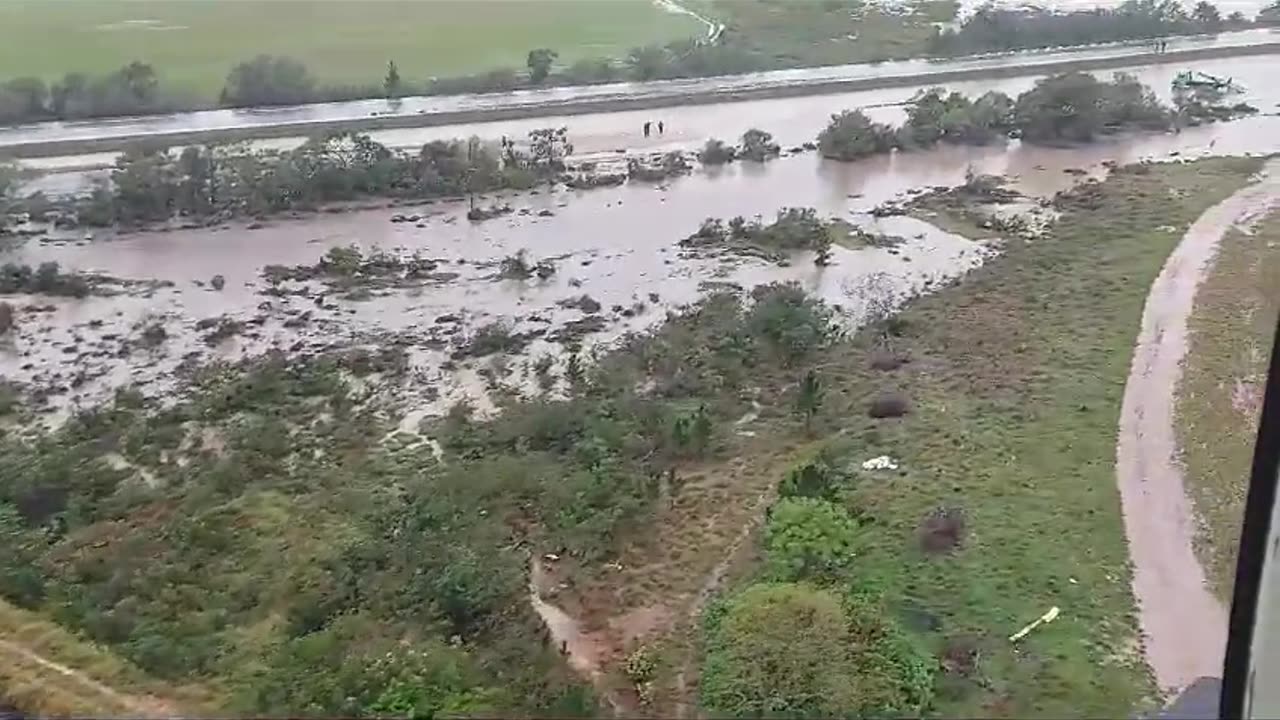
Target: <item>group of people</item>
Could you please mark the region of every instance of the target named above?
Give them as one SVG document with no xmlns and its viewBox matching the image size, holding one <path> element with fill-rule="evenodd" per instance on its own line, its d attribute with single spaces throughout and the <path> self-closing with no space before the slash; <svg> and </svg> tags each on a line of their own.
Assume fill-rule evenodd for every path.
<svg viewBox="0 0 1280 720">
<path fill-rule="evenodd" d="M 1153 51 L 1157 53 L 1166 53 L 1168 46 L 1168 40 L 1153 40 L 1150 45 Z"/>
<path fill-rule="evenodd" d="M 645 138 L 650 138 L 652 127 L 656 124 L 651 121 L 646 121 L 643 125 L 643 134 Z M 658 135 L 663 135 L 665 130 L 664 121 L 657 121 L 656 126 Z"/>
</svg>

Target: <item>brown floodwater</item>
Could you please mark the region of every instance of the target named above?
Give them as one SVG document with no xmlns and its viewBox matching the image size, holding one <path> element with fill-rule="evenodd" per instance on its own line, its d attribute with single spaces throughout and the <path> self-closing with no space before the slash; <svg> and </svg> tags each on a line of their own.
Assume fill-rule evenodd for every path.
<svg viewBox="0 0 1280 720">
<path fill-rule="evenodd" d="M 178 386 L 174 370 L 185 363 L 257 354 L 275 346 L 297 352 L 356 343 L 404 342 L 416 369 L 415 413 L 436 412 L 463 395 L 481 401 L 490 359 L 471 359 L 452 367 L 446 360 L 459 339 L 494 319 L 510 323 L 518 331 L 554 330 L 583 315 L 557 306 L 557 301 L 586 293 L 604 305 L 606 328 L 585 337 L 588 348 L 660 322 L 667 311 L 705 295 L 708 282 L 751 285 L 792 280 L 841 308 L 847 320 L 856 322 L 862 305 L 859 290 L 867 277 L 883 274 L 900 298 L 978 266 L 995 245 L 967 240 L 909 218 L 888 218 L 875 230 L 907 239 L 897 250 L 836 248 L 833 266 L 819 269 L 803 254 L 784 267 L 757 259 L 689 257 L 676 244 L 708 217 L 771 216 L 782 207 L 803 206 L 868 227 L 878 224 L 865 211 L 924 187 L 959 185 L 968 171 L 1007 175 L 1018 190 L 1042 198 L 1105 170 L 1103 163 L 1219 154 L 1280 152 L 1280 117 L 1261 116 L 1181 132 L 1113 137 L 1082 148 L 1056 149 L 1013 143 L 895 153 L 852 163 L 824 161 L 811 152 L 790 155 L 765 164 L 737 163 L 657 184 L 631 183 L 616 188 L 512 194 L 482 199 L 483 203 L 508 202 L 517 212 L 481 224 L 468 223 L 463 203 L 451 202 L 274 220 L 257 230 L 239 224 L 218 228 L 135 234 L 89 242 L 30 242 L 0 254 L 0 261 L 56 261 L 69 269 L 103 272 L 120 278 L 168 280 L 174 287 L 89 300 L 18 298 L 19 306 L 48 305 L 49 311 L 22 310 L 12 347 L 0 351 L 0 376 L 35 385 L 67 387 L 50 398 L 55 410 L 95 402 L 130 380 L 160 395 Z M 381 291 L 364 301 L 294 296 L 264 296 L 263 265 L 313 265 L 327 249 L 351 244 L 438 258 L 439 271 L 457 275 L 416 288 Z M 742 114 L 742 107 L 770 108 L 768 126 L 785 144 L 811 138 L 839 99 L 804 98 L 687 109 L 710 127 L 733 120 L 741 127 L 757 124 Z M 496 261 L 523 248 L 531 259 L 554 258 L 559 271 L 549 280 L 496 280 Z M 530 390 L 528 359 L 546 353 L 562 358 L 560 345 L 541 339 L 495 373 L 506 383 Z M 202 342 L 195 322 L 224 315 L 249 323 L 245 333 L 211 347 Z M 163 321 L 170 338 L 160 349 L 120 356 L 122 346 L 143 324 Z M 660 149 L 696 147 L 708 137 L 674 123 Z M 395 212 L 424 215 L 417 223 L 390 223 Z M 227 280 L 222 292 L 200 286 L 217 273 Z M 1239 75 L 1257 72 L 1248 61 L 1233 61 Z M 310 311 L 311 321 L 299 328 L 298 316 Z M 462 322 L 436 322 L 456 314 Z M 887 106 L 876 113 L 902 112 Z"/>
</svg>

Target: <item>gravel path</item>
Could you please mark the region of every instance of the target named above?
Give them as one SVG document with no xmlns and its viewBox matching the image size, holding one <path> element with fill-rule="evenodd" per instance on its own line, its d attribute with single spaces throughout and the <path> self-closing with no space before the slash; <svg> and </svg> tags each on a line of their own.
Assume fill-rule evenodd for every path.
<svg viewBox="0 0 1280 720">
<path fill-rule="evenodd" d="M 1225 233 L 1238 222 L 1259 213 L 1280 200 L 1280 161 L 1270 162 L 1262 180 L 1241 190 L 1207 211 L 1189 228 L 1149 291 L 1123 400 L 1117 452 L 1117 475 L 1131 557 L 1134 567 L 1133 590 L 1138 604 L 1147 660 L 1162 691 L 1174 693 L 1203 676 L 1221 677 L 1228 612 L 1211 592 L 1192 546 L 1196 526 L 1176 454 L 1174 402 L 1187 344 L 1187 324 L 1198 286 Z"/>
</svg>

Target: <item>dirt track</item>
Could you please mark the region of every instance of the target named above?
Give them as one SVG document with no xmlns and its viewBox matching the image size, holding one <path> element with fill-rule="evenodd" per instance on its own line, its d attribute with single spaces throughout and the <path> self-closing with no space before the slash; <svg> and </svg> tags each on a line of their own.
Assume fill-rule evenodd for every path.
<svg viewBox="0 0 1280 720">
<path fill-rule="evenodd" d="M 1280 201 L 1280 160 L 1267 165 L 1267 176 L 1206 211 L 1188 230 L 1149 290 L 1123 401 L 1117 455 L 1117 475 L 1131 557 L 1134 566 L 1133 587 L 1139 610 L 1147 660 L 1162 691 L 1176 692 L 1203 676 L 1221 677 L 1227 625 L 1227 611 L 1210 590 L 1192 546 L 1196 525 L 1175 450 L 1174 401 L 1187 344 L 1187 325 L 1198 286 L 1225 233 L 1230 227 Z"/>
</svg>

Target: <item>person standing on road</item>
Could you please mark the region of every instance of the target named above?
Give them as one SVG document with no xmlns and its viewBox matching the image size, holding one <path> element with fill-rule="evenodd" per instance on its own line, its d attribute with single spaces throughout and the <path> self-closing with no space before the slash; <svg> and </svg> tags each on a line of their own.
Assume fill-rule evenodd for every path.
<svg viewBox="0 0 1280 720">
<path fill-rule="evenodd" d="M 660 136 L 664 134 L 664 122 L 660 120 L 659 122 L 658 120 L 658 132 Z"/>
<path fill-rule="evenodd" d="M 646 121 L 643 125 L 643 134 L 645 138 L 650 137 L 651 125 L 651 121 Z"/>
</svg>

